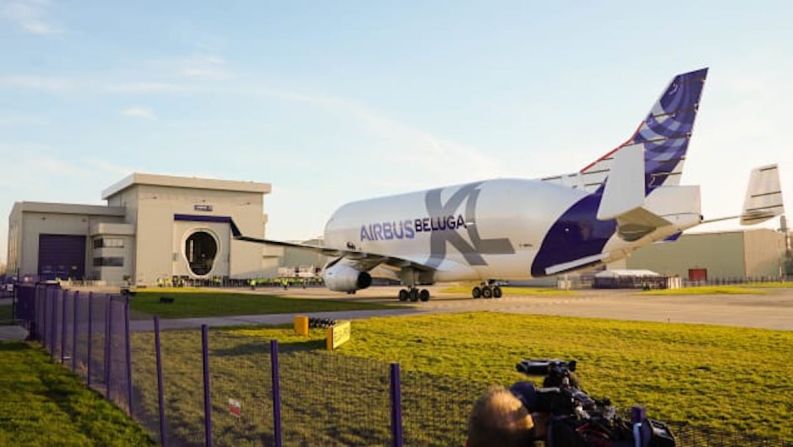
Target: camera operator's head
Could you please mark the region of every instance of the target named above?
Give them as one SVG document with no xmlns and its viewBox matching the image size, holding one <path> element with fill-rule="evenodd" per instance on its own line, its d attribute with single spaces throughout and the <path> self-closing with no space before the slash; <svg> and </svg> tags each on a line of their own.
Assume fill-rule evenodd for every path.
<svg viewBox="0 0 793 447">
<path fill-rule="evenodd" d="M 532 445 L 534 438 L 534 428 L 535 424 L 532 416 L 524 405 L 512 392 L 501 386 L 493 386 L 475 402 L 469 422 L 467 447 L 501 446 L 506 447 L 524 447 Z"/>
</svg>

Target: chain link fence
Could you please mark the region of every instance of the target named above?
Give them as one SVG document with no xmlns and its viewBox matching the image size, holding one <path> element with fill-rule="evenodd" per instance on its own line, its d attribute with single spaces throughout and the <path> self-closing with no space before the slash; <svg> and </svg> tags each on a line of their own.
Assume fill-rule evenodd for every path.
<svg viewBox="0 0 793 447">
<path fill-rule="evenodd" d="M 281 347 L 277 343 L 228 329 L 210 331 L 207 327 L 189 330 L 159 331 L 159 321 L 155 316 L 153 330 L 129 331 L 129 296 L 72 292 L 55 286 L 19 287 L 29 320 L 24 320 L 33 335 L 56 360 L 137 420 L 163 446 L 460 446 L 465 444 L 467 421 L 475 400 L 490 386 L 486 383 L 401 369 L 398 365 L 323 351 L 316 341 L 290 343 Z M 689 425 L 672 425 L 680 447 L 741 446 L 793 447 L 793 442 L 764 439 L 743 434 L 719 432 Z"/>
</svg>

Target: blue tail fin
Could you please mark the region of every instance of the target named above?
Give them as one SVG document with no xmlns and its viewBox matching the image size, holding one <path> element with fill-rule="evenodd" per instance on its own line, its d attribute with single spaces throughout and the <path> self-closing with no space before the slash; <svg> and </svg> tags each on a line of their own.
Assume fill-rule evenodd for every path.
<svg viewBox="0 0 793 447">
<path fill-rule="evenodd" d="M 708 69 L 704 68 L 699 70 L 677 75 L 672 81 L 652 108 L 650 112 L 629 140 L 585 168 L 580 172 L 584 173 L 601 171 L 607 169 L 614 154 L 623 147 L 641 143 L 645 150 L 645 182 L 647 194 L 661 185 L 675 185 L 679 183 L 701 96 Z"/>
</svg>

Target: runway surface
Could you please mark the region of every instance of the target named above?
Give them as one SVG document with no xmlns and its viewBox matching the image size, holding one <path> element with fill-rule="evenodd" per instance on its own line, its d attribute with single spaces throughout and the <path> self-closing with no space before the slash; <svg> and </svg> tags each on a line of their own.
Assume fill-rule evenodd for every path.
<svg viewBox="0 0 793 447">
<path fill-rule="evenodd" d="M 464 295 L 442 293 L 444 286 L 430 287 L 433 297 L 429 302 L 401 303 L 395 300 L 399 287 L 376 287 L 350 295 L 331 292 L 323 288 L 294 288 L 287 290 L 271 288 L 245 292 L 318 299 L 332 299 L 346 301 L 359 301 L 394 304 L 397 308 L 389 310 L 311 313 L 315 317 L 341 319 L 356 319 L 377 316 L 397 316 L 434 313 L 448 313 L 488 311 L 522 314 L 535 314 L 678 323 L 695 323 L 786 330 L 793 330 L 793 289 L 769 289 L 767 295 L 726 295 L 658 296 L 643 295 L 635 291 L 580 290 L 564 296 L 506 296 L 500 299 L 473 299 Z M 161 320 L 162 327 L 168 329 L 196 327 L 206 323 L 213 327 L 254 324 L 283 324 L 291 322 L 293 314 L 278 314 L 167 320 Z M 151 330 L 151 321 L 135 321 L 132 330 Z"/>
</svg>

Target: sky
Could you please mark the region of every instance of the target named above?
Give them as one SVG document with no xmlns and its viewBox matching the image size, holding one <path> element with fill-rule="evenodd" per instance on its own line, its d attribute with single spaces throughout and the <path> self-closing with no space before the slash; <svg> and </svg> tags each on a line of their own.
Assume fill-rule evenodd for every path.
<svg viewBox="0 0 793 447">
<path fill-rule="evenodd" d="M 274 2 L 58 2 L 43 0 L 0 0 L 0 263 L 7 257 L 7 217 L 15 200 L 102 204 L 100 191 L 134 171 L 272 183 L 272 194 L 265 197 L 269 239 L 306 239 L 320 235 L 326 220 L 339 205 L 358 199 L 497 177 L 535 178 L 577 171 L 628 138 L 675 74 L 709 66 L 710 70 L 681 182 L 700 185 L 705 218 L 739 214 L 751 167 L 779 162 L 787 207 L 793 194 L 793 144 L 789 137 L 789 110 L 793 94 L 793 2 L 402 1 Z M 736 228 L 736 222 L 700 226 L 704 230 Z"/>
</svg>

